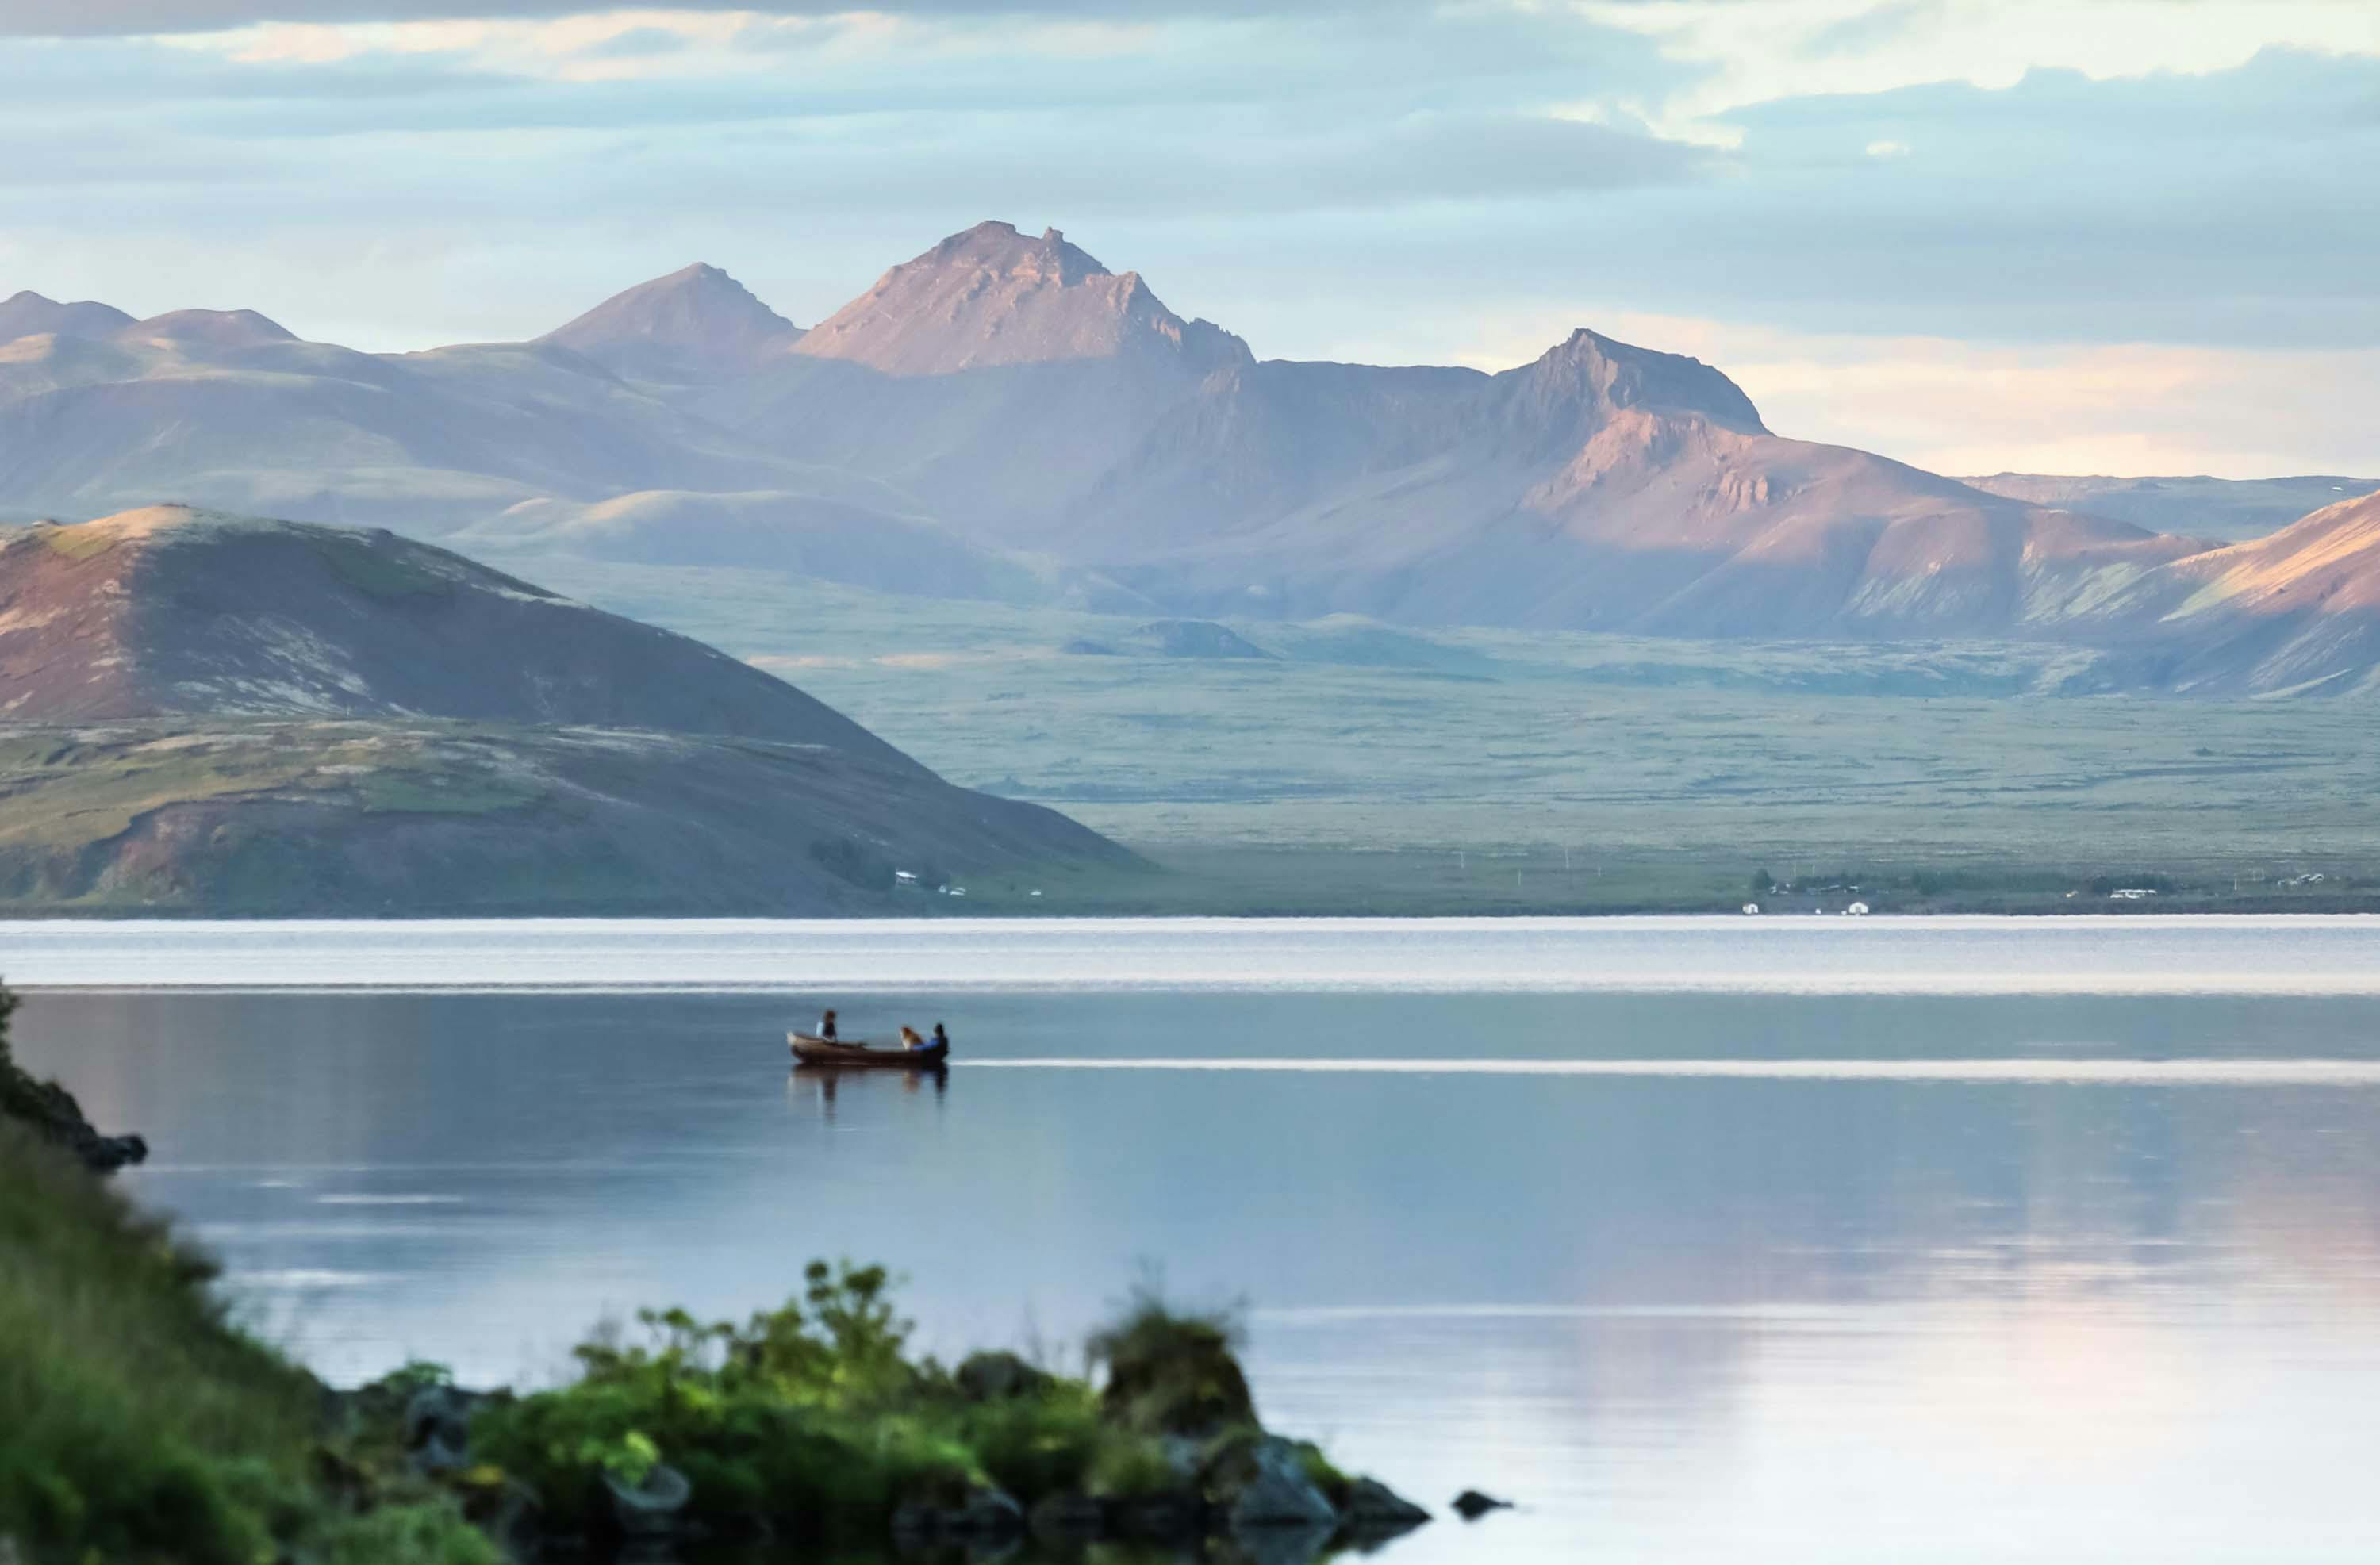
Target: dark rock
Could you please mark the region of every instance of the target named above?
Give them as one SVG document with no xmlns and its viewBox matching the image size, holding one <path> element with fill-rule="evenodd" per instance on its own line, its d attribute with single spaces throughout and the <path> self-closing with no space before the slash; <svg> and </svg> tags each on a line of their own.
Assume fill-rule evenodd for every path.
<svg viewBox="0 0 2380 1565">
<path fill-rule="evenodd" d="M 402 1422 L 404 1445 L 413 1470 L 427 1474 L 456 1472 L 469 1466 L 469 1423 L 478 1397 L 450 1386 L 431 1385 L 416 1391 L 407 1401 Z"/>
<path fill-rule="evenodd" d="M 1098 1541 L 1106 1535 L 1109 1523 L 1108 1506 L 1099 1499 L 1085 1494 L 1070 1493 L 1047 1496 L 1034 1506 L 1028 1517 L 1029 1531 L 1036 1539 L 1051 1546 L 1079 1545 Z"/>
<path fill-rule="evenodd" d="M 1340 1513 L 1311 1475 L 1313 1448 L 1269 1434 L 1233 1445 L 1210 1466 L 1207 1478 L 1207 1494 L 1221 1510 L 1231 1532 L 1236 1535 L 1262 1528 L 1336 1527 Z"/>
<path fill-rule="evenodd" d="M 1474 1521 L 1492 1510 L 1512 1508 L 1512 1502 L 1488 1496 L 1475 1489 L 1465 1489 L 1451 1503 L 1451 1508 L 1467 1522 Z"/>
<path fill-rule="evenodd" d="M 915 1498 L 898 1506 L 892 1518 L 892 1531 L 896 1544 L 907 1550 L 954 1543 L 973 1547 L 1011 1543 L 1026 1535 L 1026 1514 L 1020 1503 L 1002 1489 L 972 1486 L 952 1498 Z"/>
<path fill-rule="evenodd" d="M 1196 1493 L 1183 1491 L 1135 1496 L 1112 1501 L 1109 1509 L 1111 1529 L 1115 1536 L 1134 1541 L 1154 1543 L 1179 1542 L 1196 1537 L 1202 1530 L 1203 1506 Z"/>
<path fill-rule="evenodd" d="M 134 1133 L 115 1136 L 94 1136 L 91 1142 L 77 1150 L 87 1163 L 98 1171 L 110 1172 L 126 1166 L 145 1162 L 149 1149 L 144 1138 Z"/>
<path fill-rule="evenodd" d="M 18 1068 L 6 1051 L 5 1031 L 0 1029 L 0 1118 L 19 1122 L 43 1139 L 67 1150 L 93 1171 L 104 1173 L 145 1160 L 149 1149 L 144 1138 L 134 1134 L 105 1136 L 86 1119 L 75 1097 L 56 1082 L 37 1080 Z M 0 1011 L 0 1026 L 5 1026 L 5 1011 Z"/>
<path fill-rule="evenodd" d="M 611 1497 L 614 1519 L 623 1534 L 631 1538 L 664 1537 L 678 1530 L 680 1515 L 693 1496 L 691 1481 L 669 1464 L 657 1462 L 647 1472 L 641 1483 L 630 1485 L 615 1474 L 606 1472 L 602 1481 Z"/>
<path fill-rule="evenodd" d="M 953 1377 L 960 1390 L 970 1401 L 986 1402 L 1005 1401 L 1039 1394 L 1049 1387 L 1052 1377 L 1013 1353 L 983 1352 L 972 1354 L 960 1365 Z"/>
<path fill-rule="evenodd" d="M 1432 1519 L 1429 1512 L 1377 1480 L 1367 1477 L 1354 1479 L 1341 1506 L 1344 1526 L 1349 1535 L 1368 1539 L 1383 1538 L 1425 1523 Z"/>
</svg>

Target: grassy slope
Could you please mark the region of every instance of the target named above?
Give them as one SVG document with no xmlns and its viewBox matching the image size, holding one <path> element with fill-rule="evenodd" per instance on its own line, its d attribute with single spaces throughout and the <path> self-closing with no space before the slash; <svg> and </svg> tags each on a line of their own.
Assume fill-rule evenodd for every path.
<svg viewBox="0 0 2380 1565">
<path fill-rule="evenodd" d="M 149 1560 L 231 1565 L 288 1558 L 307 1565 L 492 1565 L 496 1556 L 446 1499 L 397 1479 L 367 1505 L 325 1483 L 325 1473 L 350 1468 L 348 1453 L 327 1443 L 321 1389 L 310 1377 L 237 1328 L 208 1285 L 212 1268 L 55 1146 L 0 1112 L 0 1557 L 13 1539 L 39 1559 Z M 7 995 L 0 990 L 0 1076 L 16 1079 L 6 1039 Z"/>
<path fill-rule="evenodd" d="M 725 739 L 435 722 L 250 722 L 192 727 L 176 721 L 0 731 L 0 906 L 30 911 L 266 913 L 857 913 L 889 904 L 896 866 L 936 876 L 998 874 L 997 885 L 1061 885 L 1092 868 L 1130 879 L 1133 863 L 1069 824 L 1019 806 L 990 806 L 908 770 L 892 771 L 804 746 Z"/>
<path fill-rule="evenodd" d="M 2030 646 L 1786 647 L 1500 632 L 1410 633 L 1238 623 L 1276 661 L 1063 655 L 1069 639 L 1127 643 L 1135 620 L 884 597 L 739 571 L 623 571 L 541 560 L 536 569 L 557 588 L 693 634 L 784 673 L 956 781 L 1051 805 L 1178 869 L 1168 882 L 1080 888 L 1074 910 L 1476 911 L 1732 905 L 1756 867 L 1793 879 L 1852 872 L 1900 882 L 1901 905 L 2058 905 L 2095 876 L 2180 875 L 2222 905 L 2341 905 L 2340 878 L 2380 878 L 2380 762 L 2362 702 L 2207 701 L 2052 695 L 2089 655 Z M 2317 870 L 2325 881 L 2285 889 L 2279 881 Z"/>
</svg>

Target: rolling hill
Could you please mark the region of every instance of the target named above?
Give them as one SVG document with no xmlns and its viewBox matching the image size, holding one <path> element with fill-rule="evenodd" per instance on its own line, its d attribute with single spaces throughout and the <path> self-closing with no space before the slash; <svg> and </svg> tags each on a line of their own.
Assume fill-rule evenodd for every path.
<svg viewBox="0 0 2380 1565">
<path fill-rule="evenodd" d="M 943 876 L 1129 866 L 1130 855 L 1051 811 L 957 788 L 799 689 L 697 642 L 586 607 L 428 545 L 374 533 L 159 506 L 83 524 L 20 528 L 0 546 L 0 904 L 33 908 L 136 906 L 194 912 L 870 912 L 894 906 L 897 867 Z"/>
</svg>

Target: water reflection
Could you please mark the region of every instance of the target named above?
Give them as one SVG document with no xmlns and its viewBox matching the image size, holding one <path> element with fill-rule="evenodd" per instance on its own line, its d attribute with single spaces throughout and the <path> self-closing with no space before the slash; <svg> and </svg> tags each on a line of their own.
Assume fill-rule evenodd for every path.
<svg viewBox="0 0 2380 1565">
<path fill-rule="evenodd" d="M 831 1123 L 834 1120 L 839 1093 L 894 1090 L 909 1098 L 922 1097 L 930 1086 L 932 1098 L 939 1104 L 947 1095 L 950 1072 L 947 1064 L 926 1070 L 856 1069 L 796 1064 L 787 1074 L 787 1098 L 790 1105 Z"/>
<path fill-rule="evenodd" d="M 947 1074 L 782 1072 L 784 1002 L 768 997 L 43 995 L 18 1017 L 19 1051 L 159 1149 L 128 1186 L 197 1220 L 267 1324 L 340 1377 L 432 1356 L 480 1380 L 559 1373 L 571 1342 L 601 1314 L 671 1303 L 725 1318 L 781 1301 L 812 1255 L 880 1258 L 907 1274 L 923 1351 L 1077 1341 L 1148 1257 L 1191 1302 L 1249 1298 L 1252 1372 L 1265 1416 L 1437 1507 L 1464 1486 L 1514 1493 L 1527 1508 L 1469 1529 L 1445 1520 L 1396 1548 L 1398 1564 L 1612 1556 L 1679 1559 L 2360 1559 L 2373 1537 L 2364 1482 L 2380 1446 L 2380 1091 L 2346 1068 L 2380 1059 L 2380 1004 L 2350 999 L 2090 1000 L 1592 995 L 939 995 L 968 1043 Z M 1110 1059 L 1326 1057 L 1338 1070 L 1049 1069 L 1015 1062 L 1064 1054 Z M 1623 1074 L 1350 1070 L 1353 1061 L 1464 1056 L 1629 1065 Z M 1882 1062 L 1896 1068 L 1802 1073 L 1778 1062 Z M 919 995 L 846 998 L 914 1013 Z M 2170 1061 L 2229 1062 L 2198 1081 Z"/>
</svg>

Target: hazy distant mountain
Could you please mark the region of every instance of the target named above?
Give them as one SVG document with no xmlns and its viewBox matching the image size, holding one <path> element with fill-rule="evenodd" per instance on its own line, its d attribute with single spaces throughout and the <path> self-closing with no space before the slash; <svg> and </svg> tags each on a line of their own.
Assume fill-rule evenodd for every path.
<svg viewBox="0 0 2380 1565">
<path fill-rule="evenodd" d="M 142 320 L 119 329 L 113 336 L 119 341 L 164 346 L 236 350 L 298 341 L 285 327 L 249 309 L 225 310 L 186 309 Z"/>
<path fill-rule="evenodd" d="M 1206 321 L 1185 321 L 1159 301 L 1135 273 L 1114 274 L 1053 228 L 1030 240 L 1006 223 L 988 222 L 947 238 L 923 254 L 889 271 L 870 289 L 814 328 L 795 349 L 802 355 L 856 363 L 895 376 L 947 375 L 993 367 L 1140 356 L 1195 374 L 1251 358 L 1245 343 Z"/>
<path fill-rule="evenodd" d="M 2380 489 L 2380 479 L 2313 475 L 2234 481 L 2205 477 L 2070 477 L 2005 473 L 1960 480 L 1985 491 L 2034 503 L 2085 511 L 2147 528 L 2220 541 L 2233 541 L 2260 537 L 2296 521 L 2313 510 Z"/>
<path fill-rule="evenodd" d="M 0 301 L 0 344 L 37 334 L 79 337 L 104 336 L 133 323 L 133 318 L 118 309 L 92 301 L 61 303 L 28 290 Z"/>
<path fill-rule="evenodd" d="M 573 349 L 500 344 L 385 357 L 300 341 L 255 312 L 182 311 L 121 326 L 103 336 L 33 335 L 0 345 L 0 517 L 81 517 L 166 499 L 326 521 L 383 522 L 431 537 L 527 499 L 552 496 L 590 501 L 652 487 L 733 490 L 774 487 L 798 470 L 640 389 Z"/>
<path fill-rule="evenodd" d="M 770 451 L 871 474 L 917 495 L 958 530 L 1002 546 L 1031 542 L 1049 529 L 1049 522 L 1215 370 L 1254 362 L 1244 342 L 1210 323 L 1179 318 L 1134 273 L 1115 274 L 1053 230 L 1030 239 L 1005 223 L 982 223 L 888 272 L 873 287 L 806 334 L 786 358 L 747 382 L 718 389 L 690 405 Z"/>
<path fill-rule="evenodd" d="M 556 554 L 613 563 L 766 569 L 890 593 L 1035 605 L 1059 604 L 1127 612 L 1148 607 L 1146 601 L 1094 573 L 975 544 L 922 514 L 896 491 L 847 478 L 818 493 L 778 491 L 719 494 L 672 491 L 641 491 L 591 503 L 546 499 L 521 502 L 487 522 L 451 536 L 457 547 L 531 559 Z"/>
<path fill-rule="evenodd" d="M 2125 526 L 2018 504 L 1865 453 L 1771 436 L 1744 394 L 1715 369 L 1582 331 L 1530 365 L 1499 374 L 1270 363 L 1211 381 L 1076 506 L 1067 543 L 1140 590 L 1199 612 L 1313 615 L 1344 611 L 1404 621 L 1633 630 L 1698 636 L 2011 634 L 2055 621 L 2101 581 L 2202 547 Z"/>
<path fill-rule="evenodd" d="M 2162 645 L 2172 629 L 2154 612 L 2179 565 L 2302 498 L 2319 503 L 2357 480 L 1949 479 L 1861 451 L 1780 437 L 1719 369 L 1580 330 L 1533 362 L 1503 372 L 1257 360 L 1235 335 L 1171 311 L 1135 273 L 1113 273 L 1061 235 L 987 222 L 931 246 L 805 334 L 714 267 L 697 265 L 617 295 L 537 342 L 376 357 L 294 340 L 261 316 L 189 312 L 133 323 L 20 295 L 8 320 L 81 322 L 0 343 L 0 514 L 79 516 L 158 496 L 322 519 L 370 519 L 527 561 L 546 551 L 650 564 L 753 565 L 887 590 L 1029 602 L 1109 601 L 1179 616 L 1361 614 L 1385 620 L 1749 637 L 2013 637 Z"/>
<path fill-rule="evenodd" d="M 2186 557 L 2146 576 L 2107 607 L 2107 619 L 2125 633 L 2114 639 L 2125 654 L 2100 670 L 2101 682 L 2118 685 L 2149 685 L 2212 696 L 2283 692 L 2336 695 L 2380 684 L 2380 492 L 2328 506 L 2270 536 Z"/>
<path fill-rule="evenodd" d="M 803 331 L 768 308 L 722 270 L 698 263 L 623 292 L 538 340 L 580 352 L 623 375 L 665 381 L 700 382 L 749 373 L 771 357 L 782 355 L 801 338 Z"/>
<path fill-rule="evenodd" d="M 203 911 L 605 909 L 828 912 L 890 904 L 896 867 L 977 870 L 1129 862 L 1129 855 L 1052 812 L 959 789 L 792 685 L 698 643 L 562 599 L 442 550 L 382 534 L 157 507 L 76 526 L 23 528 L 0 542 L 0 903 L 150 902 Z"/>
</svg>

